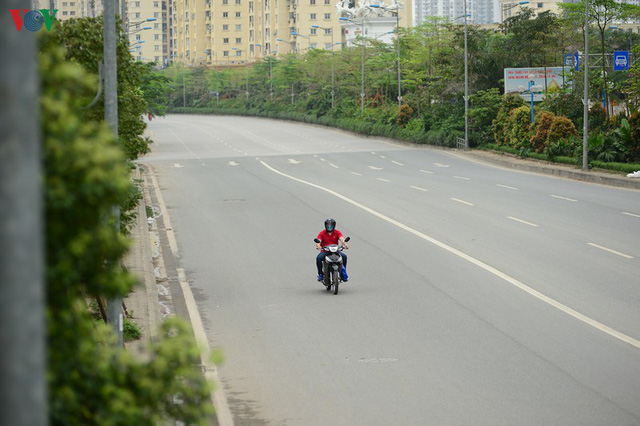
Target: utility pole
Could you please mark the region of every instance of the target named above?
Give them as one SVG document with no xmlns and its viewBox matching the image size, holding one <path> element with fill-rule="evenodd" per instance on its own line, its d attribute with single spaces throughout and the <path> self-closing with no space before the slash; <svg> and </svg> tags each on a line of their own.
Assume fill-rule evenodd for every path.
<svg viewBox="0 0 640 426">
<path fill-rule="evenodd" d="M 117 39 L 116 20 L 117 4 L 117 0 L 104 0 L 103 5 L 104 57 L 104 85 L 105 107 L 105 119 L 117 139 L 118 133 L 117 74 L 117 57 L 116 53 Z M 123 328 L 122 301 L 119 297 L 107 300 L 107 321 L 116 333 L 117 337 L 117 347 L 123 347 Z M 112 209 L 116 220 L 116 231 L 120 232 L 120 207 L 117 205 Z"/>
<path fill-rule="evenodd" d="M 582 169 L 586 171 L 588 170 L 588 127 L 589 95 L 588 84 L 589 62 L 589 44 L 588 40 L 589 34 L 589 1 L 585 0 L 585 41 L 584 66 L 584 89 L 583 130 L 583 156 Z"/>
<path fill-rule="evenodd" d="M 467 4 L 466 0 L 464 2 L 464 57 L 465 85 L 464 106 L 465 104 L 465 150 L 469 150 L 469 141 L 468 118 L 469 89 L 468 68 L 468 37 L 467 8 Z"/>
<path fill-rule="evenodd" d="M 0 326 L 1 359 L 0 364 L 0 398 L 2 405 L 0 412 L 0 424 L 23 426 L 47 426 L 46 348 L 43 202 L 41 150 L 38 98 L 37 36 L 25 31 L 17 32 L 14 25 L 0 25 L 0 57 L 11 59 L 0 67 L 0 193 Z M 9 9 L 24 9 L 25 3 L 19 0 L 7 0 L 4 5 Z"/>
</svg>

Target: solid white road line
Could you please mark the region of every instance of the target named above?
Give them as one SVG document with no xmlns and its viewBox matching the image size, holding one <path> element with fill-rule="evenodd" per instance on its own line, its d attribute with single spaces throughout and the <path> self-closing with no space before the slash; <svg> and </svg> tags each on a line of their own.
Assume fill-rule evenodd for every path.
<svg viewBox="0 0 640 426">
<path fill-rule="evenodd" d="M 433 163 L 435 166 L 443 168 L 448 168 L 449 166 L 449 165 L 436 162 L 437 163 Z"/>
<path fill-rule="evenodd" d="M 640 215 L 635 214 L 627 212 L 622 212 L 622 214 L 634 217 L 636 217 L 640 218 Z"/>
<path fill-rule="evenodd" d="M 377 178 L 377 180 L 385 182 L 389 182 L 391 181 L 383 178 Z"/>
<path fill-rule="evenodd" d="M 419 171 L 423 173 L 430 174 L 434 174 L 434 172 L 420 169 Z"/>
<path fill-rule="evenodd" d="M 611 253 L 628 259 L 633 259 L 633 256 L 627 255 L 623 253 L 599 245 L 594 243 L 588 243 L 588 245 Z"/>
<path fill-rule="evenodd" d="M 498 184 L 496 185 L 499 187 L 500 187 L 513 190 L 517 190 L 518 188 L 506 185 Z"/>
<path fill-rule="evenodd" d="M 551 195 L 551 197 L 558 199 L 559 199 L 572 202 L 577 202 L 577 200 L 561 196 L 555 195 Z"/>
<path fill-rule="evenodd" d="M 323 191 L 328 193 L 389 223 L 439 247 L 447 251 L 452 254 L 461 258 L 507 282 L 547 304 L 597 329 L 639 349 L 640 349 L 640 341 L 603 324 L 563 304 L 528 286 L 520 281 L 477 259 L 448 245 L 368 207 L 335 191 L 324 187 L 295 177 L 284 173 L 272 167 L 263 161 L 260 161 L 264 166 L 273 172 L 287 178 Z"/>
<path fill-rule="evenodd" d="M 330 166 L 334 168 L 339 169 L 339 168 L 338 166 L 331 163 L 329 163 Z"/>
<path fill-rule="evenodd" d="M 524 220 L 509 216 L 508 218 L 515 221 L 528 225 L 534 227 L 538 227 L 538 225 Z"/>
<path fill-rule="evenodd" d="M 416 186 L 411 185 L 410 188 L 411 188 L 421 191 L 425 192 L 429 191 L 427 189 Z"/>
<path fill-rule="evenodd" d="M 350 173 L 358 176 L 362 176 L 362 174 L 356 172 L 352 172 Z"/>
<path fill-rule="evenodd" d="M 474 204 L 467 202 L 466 201 L 455 198 L 451 198 L 451 200 L 456 201 L 456 202 L 471 206 L 475 205 Z"/>
<path fill-rule="evenodd" d="M 204 375 L 210 383 L 214 383 L 215 388 L 211 395 L 211 400 L 216 410 L 216 415 L 220 425 L 232 426 L 234 424 L 233 419 L 223 388 L 222 383 L 219 379 L 217 369 L 215 365 L 211 360 L 211 352 L 206 334 L 196 302 L 188 282 L 183 268 L 177 268 L 179 281 L 184 297 L 189 317 L 197 343 L 200 349 L 201 363 L 205 370 Z"/>
<path fill-rule="evenodd" d="M 404 164 L 396 161 L 394 161 L 392 159 L 392 163 L 400 166 L 404 166 Z"/>
<path fill-rule="evenodd" d="M 454 178 L 464 180 L 471 180 L 470 178 L 461 176 L 454 176 Z"/>
</svg>

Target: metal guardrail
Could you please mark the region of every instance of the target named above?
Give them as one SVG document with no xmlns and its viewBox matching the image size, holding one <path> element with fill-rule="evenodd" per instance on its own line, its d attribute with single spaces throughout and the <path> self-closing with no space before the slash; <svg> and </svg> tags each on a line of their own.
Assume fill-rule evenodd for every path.
<svg viewBox="0 0 640 426">
<path fill-rule="evenodd" d="M 466 150 L 466 143 L 464 138 L 457 137 L 457 149 L 460 150 Z"/>
</svg>

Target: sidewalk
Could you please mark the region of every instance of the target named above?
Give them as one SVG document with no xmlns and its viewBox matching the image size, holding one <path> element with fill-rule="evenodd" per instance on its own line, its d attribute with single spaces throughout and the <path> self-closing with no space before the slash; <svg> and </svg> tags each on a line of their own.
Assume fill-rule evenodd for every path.
<svg viewBox="0 0 640 426">
<path fill-rule="evenodd" d="M 142 337 L 138 340 L 125 343 L 125 348 L 134 355 L 146 360 L 149 355 L 148 351 L 151 341 L 156 338 L 162 318 L 155 276 L 148 225 L 145 207 L 147 201 L 143 198 L 138 205 L 135 225 L 131 232 L 132 245 L 123 262 L 128 271 L 137 277 L 138 283 L 130 294 L 124 300 L 125 305 L 134 322 L 142 328 Z M 137 168 L 134 173 L 134 179 L 140 179 L 140 172 Z"/>
</svg>

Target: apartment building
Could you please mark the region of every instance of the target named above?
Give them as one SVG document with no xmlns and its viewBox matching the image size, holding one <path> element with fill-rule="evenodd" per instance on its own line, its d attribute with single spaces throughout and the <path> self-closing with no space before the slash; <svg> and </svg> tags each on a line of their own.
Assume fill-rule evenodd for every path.
<svg viewBox="0 0 640 426">
<path fill-rule="evenodd" d="M 159 67 L 167 65 L 170 59 L 169 55 L 168 40 L 168 0 L 128 0 L 126 13 L 128 26 L 127 27 L 132 54 L 138 60 L 145 62 L 155 62 Z"/>
<path fill-rule="evenodd" d="M 472 24 L 488 24 L 500 21 L 499 6 L 500 4 L 498 0 L 417 0 L 415 4 L 415 24 L 420 25 L 428 17 L 441 17 L 446 18 L 452 22 L 462 22 L 465 14 L 465 2 L 466 4 L 466 14 L 468 14 L 468 22 Z M 514 0 L 515 3 L 520 0 Z"/>
<path fill-rule="evenodd" d="M 204 65 L 231 66 L 260 61 L 268 55 L 281 55 L 293 52 L 303 52 L 309 49 L 338 49 L 342 38 L 343 21 L 339 21 L 336 6 L 336 0 L 172 0 L 170 7 L 170 35 L 169 50 L 172 61 L 192 65 Z M 401 25 L 409 25 L 411 21 L 410 13 L 401 19 Z"/>
</svg>

